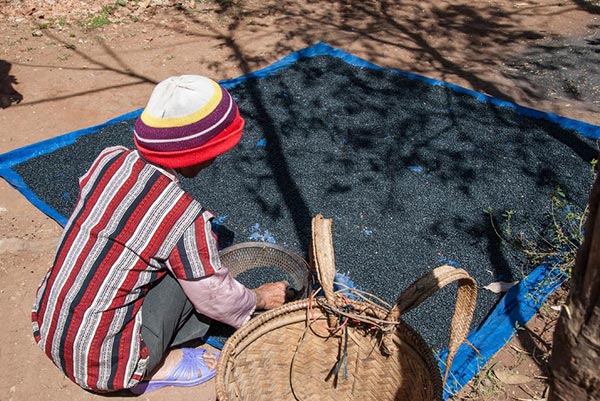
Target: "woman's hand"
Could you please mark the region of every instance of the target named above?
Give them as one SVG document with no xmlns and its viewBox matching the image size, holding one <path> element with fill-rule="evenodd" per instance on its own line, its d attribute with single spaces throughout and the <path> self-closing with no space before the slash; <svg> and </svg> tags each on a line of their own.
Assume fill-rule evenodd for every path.
<svg viewBox="0 0 600 401">
<path fill-rule="evenodd" d="M 286 281 L 280 281 L 282 282 L 267 283 L 253 290 L 256 295 L 256 309 L 262 309 L 266 310 L 273 309 L 282 305 L 285 303 L 286 295 L 286 291 L 289 285 Z"/>
</svg>

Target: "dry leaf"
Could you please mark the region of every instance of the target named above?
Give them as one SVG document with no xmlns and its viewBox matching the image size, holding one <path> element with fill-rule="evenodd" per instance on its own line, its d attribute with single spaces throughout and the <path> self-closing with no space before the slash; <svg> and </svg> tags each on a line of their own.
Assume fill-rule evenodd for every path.
<svg viewBox="0 0 600 401">
<path fill-rule="evenodd" d="M 494 373 L 499 380 L 506 384 L 512 385 L 516 385 L 528 383 L 534 380 L 530 377 L 502 369 L 494 370 Z"/>
<path fill-rule="evenodd" d="M 520 282 L 516 281 L 512 282 L 496 281 L 498 282 L 493 282 L 483 287 L 483 288 L 495 293 L 502 293 L 506 292 L 511 288 Z"/>
</svg>

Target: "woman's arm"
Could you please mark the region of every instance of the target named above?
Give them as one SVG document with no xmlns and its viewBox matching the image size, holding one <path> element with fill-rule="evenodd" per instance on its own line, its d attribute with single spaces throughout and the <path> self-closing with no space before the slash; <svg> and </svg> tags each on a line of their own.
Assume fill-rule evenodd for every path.
<svg viewBox="0 0 600 401">
<path fill-rule="evenodd" d="M 257 309 L 272 309 L 281 305 L 285 302 L 285 292 L 288 286 L 287 282 L 268 283 L 254 290 L 250 290 L 236 280 L 225 266 L 211 275 L 197 280 L 178 280 L 183 290 L 198 312 L 212 319 L 217 320 L 237 328 L 250 319 L 253 312 Z"/>
</svg>

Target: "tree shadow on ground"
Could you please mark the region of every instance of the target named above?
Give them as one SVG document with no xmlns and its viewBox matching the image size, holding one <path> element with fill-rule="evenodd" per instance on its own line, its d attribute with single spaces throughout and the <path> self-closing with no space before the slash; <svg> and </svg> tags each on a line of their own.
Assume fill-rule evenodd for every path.
<svg viewBox="0 0 600 401">
<path fill-rule="evenodd" d="M 99 71 L 110 71 L 116 74 L 130 77 L 136 80 L 133 82 L 115 85 L 110 85 L 93 89 L 92 90 L 82 91 L 61 96 L 54 96 L 54 97 L 27 102 L 26 104 L 30 105 L 61 100 L 100 92 L 113 89 L 122 88 L 148 83 L 155 84 L 159 82 L 147 76 L 136 72 L 134 68 L 129 66 L 125 62 L 113 48 L 100 37 L 94 38 L 100 46 L 111 59 L 117 63 L 118 67 L 114 67 L 103 61 L 99 57 L 90 55 L 83 51 L 76 48 L 72 50 L 84 59 L 96 67 L 60 67 L 60 69 L 71 70 L 83 70 L 92 72 Z M 72 45 L 65 40 L 50 31 L 46 31 L 45 35 L 58 43 L 67 47 Z M 37 65 L 19 64 L 22 66 L 29 66 L 41 68 L 53 68 L 56 66 L 48 65 Z"/>
<path fill-rule="evenodd" d="M 506 59 L 506 70 L 503 75 L 511 79 L 518 79 L 522 76 L 528 76 L 530 80 L 529 84 L 524 89 L 529 95 L 543 99 L 561 98 L 591 104 L 591 108 L 600 111 L 600 104 L 598 100 L 600 96 L 600 39 L 595 36 L 589 37 L 550 38 L 538 42 L 519 54 L 514 55 Z"/>
<path fill-rule="evenodd" d="M 600 2 L 597 0 L 575 0 L 574 2 L 582 9 L 589 12 L 597 14 L 600 14 Z"/>
<path fill-rule="evenodd" d="M 475 90 L 506 100 L 514 101 L 515 85 L 530 99 L 544 99 L 544 94 L 531 89 L 535 83 L 528 74 L 505 74 L 512 82 L 508 84 L 483 78 L 480 73 L 469 67 L 475 64 L 485 68 L 492 68 L 503 71 L 503 61 L 512 59 L 511 45 L 533 45 L 544 36 L 537 30 L 522 25 L 524 18 L 533 14 L 541 18 L 553 14 L 573 11 L 578 6 L 563 6 L 556 12 L 554 5 L 537 5 L 504 9 L 494 6 L 467 5 L 455 0 L 428 5 L 415 0 L 370 2 L 350 0 L 337 0 L 326 5 L 314 0 L 301 5 L 291 0 L 263 3 L 248 9 L 242 1 L 223 0 L 216 1 L 218 13 L 231 17 L 229 28 L 223 29 L 221 24 L 206 22 L 202 13 L 179 6 L 169 10 L 188 22 L 206 27 L 212 32 L 204 34 L 180 28 L 175 24 L 170 28 L 156 22 L 157 28 L 165 28 L 197 38 L 216 40 L 232 51 L 227 60 L 214 60 L 209 67 L 217 72 L 226 62 L 239 63 L 240 69 L 252 71 L 284 54 L 297 50 L 299 40 L 306 46 L 324 40 L 335 46 L 360 45 L 362 56 L 374 62 L 385 61 L 385 65 L 399 68 L 395 54 L 408 54 L 411 61 L 407 69 L 412 72 L 428 75 L 434 74 L 450 81 L 462 81 Z M 249 24 L 260 27 L 260 19 L 266 16 L 273 17 L 281 35 L 269 50 L 258 55 L 240 44 L 238 31 L 261 31 L 249 29 Z M 76 50 L 88 61 L 103 69 L 133 76 L 144 82 L 151 82 L 145 77 L 138 76 L 130 65 L 115 69 L 93 57 Z M 110 57 L 122 64 L 112 49 L 98 38 Z M 53 40 L 64 42 L 50 35 Z"/>
</svg>

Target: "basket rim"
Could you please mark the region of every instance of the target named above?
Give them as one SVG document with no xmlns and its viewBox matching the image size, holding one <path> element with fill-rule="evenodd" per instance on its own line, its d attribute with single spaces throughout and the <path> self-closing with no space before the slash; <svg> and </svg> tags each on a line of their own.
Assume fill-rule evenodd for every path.
<svg viewBox="0 0 600 401">
<path fill-rule="evenodd" d="M 253 241 L 247 241 L 239 243 L 226 247 L 219 251 L 219 256 L 223 257 L 233 252 L 243 249 L 252 248 L 273 249 L 281 252 L 291 257 L 296 261 L 303 265 L 308 269 L 310 267 L 309 264 L 299 253 L 277 244 L 267 242 Z"/>
</svg>

